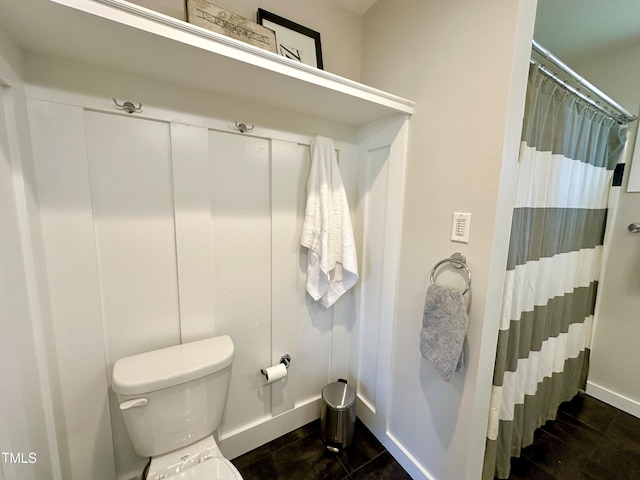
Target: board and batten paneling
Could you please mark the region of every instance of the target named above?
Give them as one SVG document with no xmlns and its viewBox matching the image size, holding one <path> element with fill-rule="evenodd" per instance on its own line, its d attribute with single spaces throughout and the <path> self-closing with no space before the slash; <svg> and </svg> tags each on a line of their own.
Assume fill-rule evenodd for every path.
<svg viewBox="0 0 640 480">
<path fill-rule="evenodd" d="M 110 366 L 119 358 L 161 347 L 175 345 L 180 341 L 172 185 L 171 168 L 170 125 L 165 122 L 86 111 L 85 116 L 87 152 L 102 312 L 108 354 L 107 359 Z"/>
<path fill-rule="evenodd" d="M 0 413 L 0 443 L 4 452 L 28 452 L 32 463 L 3 460 L 0 470 L 0 479 L 36 480 L 40 478 L 61 479 L 60 468 L 56 453 L 57 445 L 50 391 L 46 342 L 47 334 L 43 328 L 44 318 L 50 310 L 48 300 L 37 294 L 46 281 L 37 277 L 45 270 L 36 260 L 41 258 L 40 230 L 33 186 L 35 182 L 31 165 L 31 149 L 28 136 L 22 134 L 27 126 L 26 104 L 19 85 L 0 86 L 0 266 L 0 328 L 3 333 L 0 337 L 0 355 L 2 394 Z"/>
<path fill-rule="evenodd" d="M 210 178 L 209 170 L 208 129 L 204 127 L 175 122 L 171 124 L 171 137 L 175 223 L 177 270 L 178 277 L 181 339 L 184 343 L 204 338 L 215 332 L 215 324 L 213 286 L 213 233 L 211 225 Z"/>
<path fill-rule="evenodd" d="M 269 170 L 270 166 L 269 141 L 265 139 L 210 131 L 209 140 L 210 193 L 213 242 L 214 315 L 216 324 L 216 333 L 227 333 L 234 339 L 235 353 L 232 377 L 223 430 L 234 429 L 271 414 L 270 396 L 260 394 L 262 382 L 258 367 L 271 361 L 271 235 Z"/>
<path fill-rule="evenodd" d="M 99 480 L 112 480 L 115 476 L 114 454 L 109 409 L 109 386 L 106 364 L 106 352 L 98 278 L 98 269 L 85 138 L 84 109 L 77 107 L 30 99 L 28 105 L 41 222 L 54 337 L 51 341 L 57 356 L 57 366 L 49 374 L 57 373 L 57 378 L 52 378 L 56 426 L 63 478 L 91 478 Z"/>
<path fill-rule="evenodd" d="M 111 372 L 113 364 L 120 358 L 155 349 L 174 345 L 180 342 L 180 330 L 171 169 L 170 125 L 165 122 L 85 110 L 85 132 L 93 221 L 98 269 L 98 284 L 107 356 L 107 372 Z M 111 414 L 117 472 L 145 466 L 130 446 L 115 396 L 111 395 Z"/>
<path fill-rule="evenodd" d="M 408 123 L 406 117 L 399 116 L 370 124 L 360 129 L 358 137 L 358 159 L 356 225 L 357 234 L 361 239 L 361 285 L 357 292 L 357 327 L 352 335 L 352 355 L 356 355 L 358 394 L 357 415 L 396 458 L 404 459 L 406 453 L 389 430 L 394 379 L 391 375 L 393 353 L 392 340 L 395 334 L 396 298 L 403 203 L 404 199 L 405 161 L 408 144 Z"/>
<path fill-rule="evenodd" d="M 306 251 L 298 245 L 304 215 L 307 178 L 310 166 L 309 136 L 287 134 L 274 138 L 228 131 L 225 122 L 212 119 L 208 127 L 106 112 L 33 99 L 29 106 L 52 310 L 59 375 L 55 399 L 60 405 L 57 420 L 65 458 L 62 470 L 71 478 L 129 478 L 139 472 L 146 461 L 136 456 L 126 434 L 115 396 L 109 391 L 112 364 L 120 357 L 213 335 L 230 334 L 237 347 L 226 414 L 218 436 L 223 453 L 232 458 L 317 418 L 321 387 L 339 377 L 356 379 L 356 294 L 350 291 L 331 309 L 324 309 L 305 295 Z M 349 201 L 356 210 L 357 146 L 337 141 L 336 147 Z M 284 352 L 293 356 L 288 379 L 266 386 L 258 369 L 277 363 Z"/>
<path fill-rule="evenodd" d="M 386 201 L 386 194 L 388 179 L 388 167 L 389 146 L 384 146 L 370 151 L 368 160 L 364 166 L 361 178 L 366 193 L 363 204 L 364 215 L 363 217 L 365 236 L 362 243 L 362 255 L 364 260 L 361 268 L 362 276 L 367 279 L 367 288 L 362 290 L 361 317 L 360 331 L 361 339 L 358 382 L 358 390 L 361 399 L 366 402 L 375 412 L 378 369 L 378 346 L 380 339 L 381 303 L 383 299 L 381 288 L 383 283 L 383 265 L 377 260 L 383 258 L 385 243 Z"/>
</svg>

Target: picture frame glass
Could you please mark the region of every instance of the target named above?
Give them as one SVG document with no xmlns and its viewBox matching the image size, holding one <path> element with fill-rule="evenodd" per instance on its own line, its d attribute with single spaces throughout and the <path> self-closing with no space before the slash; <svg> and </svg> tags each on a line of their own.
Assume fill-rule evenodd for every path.
<svg viewBox="0 0 640 480">
<path fill-rule="evenodd" d="M 294 61 L 320 69 L 324 69 L 321 44 L 320 33 L 305 26 L 296 23 L 290 20 L 259 8 L 257 15 L 258 24 L 276 33 L 275 34 L 275 47 L 278 54 Z"/>
<path fill-rule="evenodd" d="M 262 25 L 270 29 L 275 31 L 278 54 L 311 66 L 317 67 L 318 63 L 316 53 L 316 43 L 314 39 L 310 37 L 265 19 L 262 19 Z"/>
</svg>

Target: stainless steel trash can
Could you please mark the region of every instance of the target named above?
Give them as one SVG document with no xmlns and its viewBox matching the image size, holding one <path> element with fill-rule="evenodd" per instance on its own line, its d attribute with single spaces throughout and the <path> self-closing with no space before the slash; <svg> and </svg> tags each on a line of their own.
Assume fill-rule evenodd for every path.
<svg viewBox="0 0 640 480">
<path fill-rule="evenodd" d="M 347 447 L 352 443 L 354 434 L 356 414 L 355 409 L 355 405 L 356 395 L 354 389 L 347 385 L 347 381 L 340 378 L 337 382 L 331 383 L 325 386 L 322 391 L 321 414 L 321 436 L 326 446 L 327 450 L 336 453 Z"/>
</svg>

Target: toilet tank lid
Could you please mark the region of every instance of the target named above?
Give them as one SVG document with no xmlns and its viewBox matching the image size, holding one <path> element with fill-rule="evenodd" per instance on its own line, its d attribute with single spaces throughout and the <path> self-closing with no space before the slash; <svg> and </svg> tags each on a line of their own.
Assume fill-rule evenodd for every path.
<svg viewBox="0 0 640 480">
<path fill-rule="evenodd" d="M 234 352 L 234 346 L 230 337 L 225 335 L 169 347 L 119 359 L 114 365 L 112 376 L 112 387 L 115 393 L 126 395 L 135 395 L 147 393 L 187 382 L 220 371 L 232 363 Z"/>
</svg>

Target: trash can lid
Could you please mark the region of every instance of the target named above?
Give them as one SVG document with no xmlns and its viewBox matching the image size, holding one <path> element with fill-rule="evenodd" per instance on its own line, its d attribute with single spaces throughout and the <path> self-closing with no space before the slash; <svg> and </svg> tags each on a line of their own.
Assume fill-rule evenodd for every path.
<svg viewBox="0 0 640 480">
<path fill-rule="evenodd" d="M 356 395 L 354 389 L 343 382 L 335 382 L 325 386 L 322 392 L 322 399 L 325 404 L 332 409 L 341 410 L 349 408 L 355 403 Z"/>
</svg>

